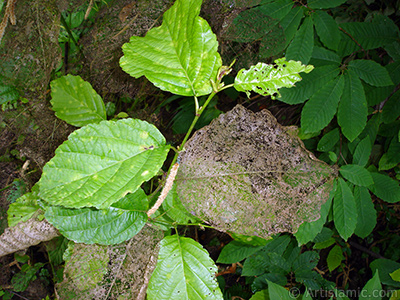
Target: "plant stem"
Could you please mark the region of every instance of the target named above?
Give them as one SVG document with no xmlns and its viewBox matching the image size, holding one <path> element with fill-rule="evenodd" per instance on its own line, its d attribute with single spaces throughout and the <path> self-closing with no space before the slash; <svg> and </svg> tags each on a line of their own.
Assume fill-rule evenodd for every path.
<svg viewBox="0 0 400 300">
<path fill-rule="evenodd" d="M 196 113 L 194 118 L 190 126 L 188 131 L 185 136 L 179 148 L 178 148 L 181 152 L 184 148 L 184 146 L 187 141 L 189 138 L 197 122 L 201 115 L 204 111 L 206 107 L 207 107 L 209 103 L 215 95 L 216 93 L 214 90 L 208 97 L 204 105 L 199 108 L 196 109 Z M 179 154 L 179 153 L 180 152 L 176 153 L 171 164 L 170 170 L 172 167 L 176 162 Z M 197 100 L 196 96 L 195 99 L 196 100 Z"/>
</svg>

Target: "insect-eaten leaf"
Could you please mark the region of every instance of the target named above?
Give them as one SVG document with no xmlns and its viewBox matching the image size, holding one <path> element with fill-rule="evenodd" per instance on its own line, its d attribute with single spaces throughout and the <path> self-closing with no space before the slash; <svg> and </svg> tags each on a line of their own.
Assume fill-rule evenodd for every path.
<svg viewBox="0 0 400 300">
<path fill-rule="evenodd" d="M 220 230 L 247 235 L 254 235 L 265 238 L 280 232 L 296 232 L 300 224 L 318 219 L 320 207 L 328 198 L 336 173 L 332 168 L 317 159 L 308 151 L 297 136 L 293 127 L 282 127 L 267 109 L 255 114 L 237 105 L 233 110 L 220 116 L 209 125 L 196 132 L 185 146 L 185 150 L 181 155 L 181 162 L 176 181 L 178 194 L 183 204 L 191 213 Z"/>
</svg>

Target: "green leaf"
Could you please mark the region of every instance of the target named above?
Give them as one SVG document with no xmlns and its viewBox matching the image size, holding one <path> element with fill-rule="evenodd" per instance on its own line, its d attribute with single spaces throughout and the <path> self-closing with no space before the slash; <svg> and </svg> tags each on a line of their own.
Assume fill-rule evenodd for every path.
<svg viewBox="0 0 400 300">
<path fill-rule="evenodd" d="M 8 224 L 10 228 L 16 225 L 20 222 L 24 222 L 30 219 L 40 208 L 37 201 L 41 199 L 38 196 L 36 191 L 34 191 L 23 195 L 16 200 L 16 202 L 10 204 L 7 214 Z"/>
<path fill-rule="evenodd" d="M 305 64 L 309 62 L 313 51 L 314 41 L 314 34 L 312 18 L 310 17 L 306 17 L 303 23 L 295 35 L 293 40 L 288 47 L 286 53 L 286 57 L 290 60 L 298 60 Z"/>
<path fill-rule="evenodd" d="M 338 66 L 340 65 L 341 61 L 340 57 L 336 54 L 336 53 L 324 48 L 316 46 L 314 46 L 311 61 L 310 59 L 310 64 L 317 66 L 317 67 L 325 65 L 330 65 L 334 64 Z"/>
<path fill-rule="evenodd" d="M 379 170 L 388 170 L 394 167 L 399 163 L 400 163 L 400 143 L 397 138 L 398 137 L 394 137 L 391 142 L 388 149 L 387 153 L 384 154 L 381 158 L 379 162 Z"/>
<path fill-rule="evenodd" d="M 292 0 L 276 0 L 266 4 L 260 6 L 261 11 L 264 11 L 265 14 L 275 19 L 280 20 L 284 18 L 290 11 L 294 4 Z"/>
<path fill-rule="evenodd" d="M 268 290 L 262 290 L 257 292 L 248 300 L 270 300 L 270 299 L 269 295 Z"/>
<path fill-rule="evenodd" d="M 338 186 L 335 195 L 333 205 L 333 215 L 335 226 L 339 233 L 342 238 L 346 240 L 353 234 L 356 227 L 357 221 L 357 216 L 356 205 L 354 197 L 349 187 L 346 183 L 342 178 L 338 178 Z"/>
<path fill-rule="evenodd" d="M 307 3 L 310 8 L 315 9 L 324 9 L 333 8 L 338 6 L 342 4 L 348 0 L 309 0 Z"/>
<path fill-rule="evenodd" d="M 154 176 L 160 169 L 171 146 L 165 144 L 165 139 L 156 127 L 144 121 L 132 119 L 123 119 L 116 121 L 104 121 L 98 124 L 88 125 L 72 133 L 67 140 L 56 151 L 55 156 L 45 165 L 40 182 L 40 197 L 53 205 L 61 205 L 66 207 L 75 208 L 94 206 L 100 209 L 107 208 L 113 203 L 117 201 L 130 192 L 136 191 L 141 184 Z"/>
<path fill-rule="evenodd" d="M 359 142 L 354 152 L 353 159 L 353 163 L 364 167 L 368 162 L 371 152 L 372 148 L 370 138 L 371 137 L 367 136 Z"/>
<path fill-rule="evenodd" d="M 285 49 L 287 45 L 288 45 L 295 35 L 297 31 L 303 16 L 304 11 L 303 7 L 299 6 L 294 6 L 289 12 L 281 21 L 280 24 L 282 26 L 286 39 Z"/>
<path fill-rule="evenodd" d="M 317 252 L 313 251 L 306 251 L 299 255 L 293 263 L 292 269 L 295 273 L 299 271 L 304 271 L 302 270 L 308 269 L 310 270 L 317 266 L 320 257 L 319 256 Z"/>
<path fill-rule="evenodd" d="M 313 16 L 315 28 L 318 35 L 323 44 L 328 48 L 333 50 L 337 50 L 341 37 L 339 29 L 337 24 L 333 17 L 329 15 L 326 11 L 316 10 Z M 332 2 L 331 0 L 326 2 Z"/>
<path fill-rule="evenodd" d="M 263 248 L 265 246 L 253 246 L 244 244 L 235 240 L 224 246 L 217 260 L 218 263 L 229 264 L 239 262 L 255 253 L 259 250 Z"/>
<path fill-rule="evenodd" d="M 400 282 L 394 281 L 389 274 L 400 268 L 400 263 L 397 262 L 389 259 L 376 259 L 370 263 L 370 267 L 372 271 L 375 274 L 378 270 L 379 274 L 379 278 L 382 284 L 385 284 L 394 287 L 400 287 Z"/>
<path fill-rule="evenodd" d="M 84 81 L 80 76 L 67 75 L 51 81 L 51 94 L 52 98 L 51 103 L 57 117 L 74 126 L 81 127 L 88 124 L 97 123 L 106 119 L 106 111 L 104 103 L 102 99 L 88 82 Z"/>
<path fill-rule="evenodd" d="M 287 290 L 283 287 L 268 280 L 267 279 L 268 285 L 269 296 L 271 299 L 282 300 L 292 300 L 293 298 L 289 291 Z"/>
<path fill-rule="evenodd" d="M 135 193 L 127 195 L 119 201 L 113 204 L 110 208 L 103 210 L 98 210 L 90 208 L 73 209 L 69 209 L 57 206 L 52 206 L 47 209 L 45 215 L 46 219 L 59 230 L 61 234 L 77 243 L 109 245 L 119 244 L 131 238 L 139 232 L 147 222 L 147 197 L 140 187 Z"/>
<path fill-rule="evenodd" d="M 366 238 L 373 230 L 377 222 L 377 215 L 376 211 L 372 202 L 371 196 L 367 188 L 363 187 L 355 186 L 354 191 L 354 197 L 356 202 L 356 206 L 358 214 L 357 221 L 357 225 L 355 231 L 356 235 L 362 238 Z"/>
<path fill-rule="evenodd" d="M 355 41 L 361 45 L 364 50 L 368 50 L 378 48 L 390 44 L 394 42 L 398 39 L 397 33 L 393 31 L 391 25 L 387 22 L 374 23 L 360 22 L 350 22 L 346 23 L 342 23 L 341 28 L 348 34 L 342 34 L 346 37 L 341 42 L 339 46 L 339 56 L 345 56 L 351 53 L 355 50 L 361 50 Z M 342 47 L 346 47 L 346 42 L 353 46 L 346 49 Z M 351 38 L 348 36 L 350 34 Z"/>
<path fill-rule="evenodd" d="M 17 91 L 15 87 L 7 85 L 3 85 L 0 81 L 0 105 L 10 102 L 16 101 L 18 100 L 20 96 L 18 91 Z"/>
<path fill-rule="evenodd" d="M 264 246 L 268 243 L 271 238 L 267 239 L 256 236 L 251 236 L 230 232 L 230 236 L 236 241 L 241 243 L 245 245 L 254 246 Z"/>
<path fill-rule="evenodd" d="M 323 136 L 318 143 L 317 148 L 318 151 L 323 152 L 327 152 L 331 151 L 338 142 L 339 142 L 340 136 L 339 128 L 336 128 L 334 129 L 323 135 Z"/>
<path fill-rule="evenodd" d="M 160 244 L 160 250 L 157 265 L 151 277 L 147 290 L 147 300 L 166 300 L 175 299 L 179 300 L 216 299 L 223 299 L 223 297 L 216 280 L 215 275 L 217 268 L 207 252 L 200 244 L 190 238 L 180 237 L 176 235 L 164 237 Z"/>
<path fill-rule="evenodd" d="M 340 70 L 337 65 L 328 65 L 324 66 L 315 68 L 312 72 L 303 75 L 303 79 L 299 82 L 292 88 L 283 88 L 280 90 L 281 96 L 279 100 L 288 104 L 298 104 L 302 103 L 309 98 L 323 86 L 327 83 L 332 80 L 336 77 Z"/>
<path fill-rule="evenodd" d="M 341 263 L 344 258 L 343 254 L 342 249 L 340 246 L 336 245 L 329 251 L 329 253 L 327 257 L 327 263 L 329 271 L 331 272 L 341 265 Z"/>
<path fill-rule="evenodd" d="M 359 300 L 381 300 L 382 290 L 382 286 L 379 277 L 379 271 L 377 270 L 374 275 L 373 278 L 368 281 L 362 290 L 360 294 Z"/>
<path fill-rule="evenodd" d="M 371 173 L 372 179 L 373 177 L 374 184 L 369 187 L 370 191 L 376 195 L 376 196 L 384 201 L 391 203 L 395 203 L 400 201 L 400 189 L 398 181 L 395 180 L 386 175 L 378 173 Z"/>
<path fill-rule="evenodd" d="M 389 274 L 391 278 L 395 281 L 396 281 L 400 282 L 400 268 L 398 269 L 393 272 Z"/>
<path fill-rule="evenodd" d="M 344 79 L 342 75 L 334 80 L 327 83 L 321 89 L 317 91 L 305 105 L 302 111 L 301 118 L 301 128 L 306 132 L 315 132 L 321 130 L 327 126 L 333 118 L 336 113 L 338 104 L 341 96 L 343 92 L 344 84 Z"/>
<path fill-rule="evenodd" d="M 197 96 L 206 95 L 212 92 L 211 80 L 216 78 L 218 70 L 222 64 L 220 56 L 217 51 L 218 43 L 216 38 L 207 22 L 199 16 L 202 0 L 177 0 L 171 8 L 164 13 L 162 26 L 151 29 L 144 37 L 134 36 L 122 47 L 124 54 L 120 61 L 120 65 L 124 71 L 136 78 L 144 76 L 156 86 L 163 90 L 179 95 L 190 96 Z"/>
<path fill-rule="evenodd" d="M 341 175 L 346 179 L 352 183 L 359 186 L 364 186 L 364 187 L 372 185 L 374 183 L 372 177 L 368 171 L 363 167 L 358 165 L 350 164 L 342 166 L 339 170 Z"/>
<path fill-rule="evenodd" d="M 388 71 L 384 67 L 377 63 L 371 60 L 365 60 L 357 59 L 359 60 L 354 60 L 349 63 L 348 69 L 353 71 L 363 80 L 370 85 L 379 87 L 393 85 L 393 83 L 390 77 Z"/>
<path fill-rule="evenodd" d="M 398 118 L 400 114 L 400 89 L 393 94 L 385 104 L 385 105 L 382 110 L 382 114 L 383 122 L 387 124 L 392 122 L 396 120 L 396 118 Z"/>
<path fill-rule="evenodd" d="M 353 141 L 362 131 L 366 125 L 368 112 L 367 103 L 364 92 L 363 87 L 360 80 L 356 74 L 349 70 L 345 75 L 345 84 L 343 93 L 339 103 L 338 112 L 337 119 L 338 117 L 338 122 L 341 127 L 343 133 L 349 141 Z"/>
<path fill-rule="evenodd" d="M 274 99 L 274 95 L 276 94 L 280 96 L 278 89 L 284 87 L 292 87 L 297 82 L 301 80 L 299 73 L 304 72 L 308 73 L 312 71 L 313 67 L 311 66 L 302 65 L 301 62 L 291 61 L 286 61 L 285 58 L 274 60 L 275 65 L 262 63 L 259 63 L 248 70 L 243 69 L 239 71 L 235 79 L 234 86 L 236 90 L 246 92 L 247 96 L 250 97 L 250 90 L 265 96 L 269 95 Z"/>
</svg>

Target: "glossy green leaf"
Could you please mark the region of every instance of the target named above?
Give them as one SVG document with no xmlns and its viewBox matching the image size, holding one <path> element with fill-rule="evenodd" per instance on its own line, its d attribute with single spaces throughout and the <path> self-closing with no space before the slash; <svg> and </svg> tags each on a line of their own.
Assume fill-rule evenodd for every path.
<svg viewBox="0 0 400 300">
<path fill-rule="evenodd" d="M 384 67 L 377 63 L 371 60 L 367 60 L 357 59 L 359 60 L 354 60 L 349 63 L 348 69 L 354 71 L 359 77 L 370 85 L 379 87 L 384 86 L 392 85 L 393 83 L 387 71 Z"/>
<path fill-rule="evenodd" d="M 206 21 L 199 16 L 202 0 L 177 0 L 171 8 L 164 13 L 162 26 L 151 29 L 144 37 L 134 36 L 122 47 L 124 54 L 120 61 L 120 65 L 124 71 L 136 78 L 144 76 L 156 86 L 163 90 L 179 95 L 190 96 L 197 96 L 206 95 L 212 92 L 211 80 L 216 78 L 218 70 L 222 64 L 220 56 L 217 51 L 218 43 L 215 35 Z"/>
<path fill-rule="evenodd" d="M 333 118 L 336 113 L 338 104 L 341 96 L 343 92 L 344 84 L 344 79 L 342 75 L 334 80 L 327 83 L 319 90 L 313 95 L 303 108 L 301 116 L 301 128 L 306 132 L 316 132 L 326 127 L 330 122 Z"/>
<path fill-rule="evenodd" d="M 325 11 L 320 10 L 316 10 L 313 16 L 315 28 L 318 35 L 323 44 L 328 48 L 333 50 L 337 50 L 341 37 L 339 29 L 337 24 L 335 20 Z M 327 2 L 332 2 L 331 0 Z"/>
<path fill-rule="evenodd" d="M 369 187 L 370 191 L 376 195 L 376 196 L 384 201 L 391 203 L 395 203 L 400 201 L 400 189 L 398 181 L 397 181 L 386 175 L 378 173 L 370 173 L 373 178 L 374 184 Z"/>
<path fill-rule="evenodd" d="M 378 270 L 379 274 L 379 278 L 381 283 L 394 287 L 400 287 L 400 282 L 396 281 L 394 281 L 389 274 L 400 268 L 400 263 L 397 262 L 389 259 L 376 259 L 370 263 L 370 267 L 372 271 L 375 274 Z"/>
<path fill-rule="evenodd" d="M 318 143 L 317 148 L 318 151 L 323 152 L 327 152 L 333 150 L 334 146 L 339 142 L 340 136 L 339 128 L 335 128 L 322 136 L 322 137 Z"/>
<path fill-rule="evenodd" d="M 218 263 L 229 264 L 239 262 L 255 253 L 259 250 L 263 248 L 265 246 L 253 246 L 244 244 L 234 240 L 225 246 L 224 247 L 221 252 L 219 256 L 217 261 Z"/>
<path fill-rule="evenodd" d="M 287 300 L 292 300 L 293 298 L 289 291 L 287 290 L 283 287 L 279 285 L 274 283 L 271 281 L 267 280 L 268 284 L 269 297 L 272 299 Z"/>
<path fill-rule="evenodd" d="M 331 272 L 341 265 L 341 263 L 344 258 L 341 247 L 337 245 L 335 245 L 329 252 L 328 256 L 327 257 L 327 263 L 329 271 Z"/>
<path fill-rule="evenodd" d="M 322 47 L 314 46 L 311 61 L 310 59 L 310 64 L 311 64 L 317 67 L 325 65 L 330 65 L 335 64 L 339 66 L 341 62 L 341 60 L 339 56 L 334 52 Z"/>
<path fill-rule="evenodd" d="M 369 159 L 371 153 L 372 147 L 371 142 L 369 136 L 367 136 L 359 142 L 354 152 L 353 159 L 353 163 L 364 167 L 367 163 Z"/>
<path fill-rule="evenodd" d="M 369 280 L 363 288 L 360 294 L 359 300 L 381 300 L 382 290 L 382 286 L 379 277 L 379 271 L 377 270 L 374 275 L 373 278 Z"/>
<path fill-rule="evenodd" d="M 285 47 L 290 43 L 297 31 L 300 24 L 301 20 L 303 17 L 304 10 L 303 7 L 299 6 L 294 6 L 289 12 L 280 22 L 280 24 L 284 30 L 284 33 L 286 38 L 286 42 Z"/>
<path fill-rule="evenodd" d="M 357 210 L 358 214 L 357 221 L 357 225 L 355 231 L 356 235 L 362 238 L 366 238 L 373 230 L 377 222 L 377 215 L 376 211 L 372 202 L 371 196 L 367 188 L 363 187 L 355 186 L 354 191 L 354 196 Z"/>
<path fill-rule="evenodd" d="M 127 195 L 109 208 L 103 210 L 99 210 L 90 208 L 72 209 L 65 208 L 58 206 L 51 206 L 46 211 L 45 216 L 48 221 L 59 230 L 62 235 L 77 243 L 109 245 L 119 244 L 131 238 L 139 232 L 147 222 L 147 216 L 146 211 L 148 207 L 147 197 L 140 187 L 135 193 Z"/>
<path fill-rule="evenodd" d="M 260 6 L 260 9 L 267 15 L 275 19 L 280 20 L 286 16 L 290 11 L 294 4 L 292 0 L 276 0 L 269 3 Z"/>
<path fill-rule="evenodd" d="M 348 0 L 309 0 L 307 3 L 310 8 L 315 9 L 324 9 L 333 8 L 338 6 L 342 4 Z"/>
<path fill-rule="evenodd" d="M 40 182 L 40 197 L 53 205 L 61 205 L 66 207 L 75 208 L 95 206 L 100 209 L 107 208 L 113 203 L 117 201 L 130 192 L 136 191 L 141 184 L 154 176 L 160 170 L 170 146 L 165 144 L 165 139 L 156 127 L 144 121 L 132 119 L 124 119 L 116 121 L 104 121 L 100 123 L 86 126 L 72 133 L 67 140 L 56 151 L 55 156 L 45 165 Z"/>
<path fill-rule="evenodd" d="M 342 238 L 346 240 L 353 234 L 356 227 L 357 221 L 357 215 L 355 199 L 351 190 L 347 184 L 342 178 L 338 178 L 338 185 L 333 202 L 333 215 L 335 226 L 339 233 Z"/>
<path fill-rule="evenodd" d="M 223 297 L 216 280 L 215 275 L 217 268 L 205 249 L 198 243 L 192 239 L 173 235 L 164 238 L 160 244 L 160 250 L 157 265 L 151 277 L 147 290 L 147 300 L 167 300 L 174 299 L 178 300 L 223 299 Z"/>
<path fill-rule="evenodd" d="M 32 192 L 25 194 L 20 197 L 13 203 L 11 203 L 7 212 L 7 218 L 9 227 L 12 227 L 16 225 L 20 222 L 24 222 L 31 218 L 40 208 L 37 201 L 41 199 L 38 196 L 36 191 L 32 191 Z"/>
<path fill-rule="evenodd" d="M 310 73 L 314 68 L 311 66 L 302 65 L 301 62 L 293 61 L 286 61 L 285 58 L 274 60 L 274 64 L 259 63 L 248 70 L 243 69 L 239 71 L 235 79 L 234 86 L 236 90 L 246 92 L 247 96 L 250 97 L 250 90 L 265 96 L 270 95 L 273 99 L 276 94 L 280 96 L 278 89 L 284 87 L 292 87 L 297 82 L 301 80 L 300 72 Z"/>
<path fill-rule="evenodd" d="M 80 76 L 67 75 L 51 81 L 51 94 L 52 98 L 51 103 L 57 117 L 74 126 L 81 127 L 88 124 L 97 123 L 106 119 L 106 111 L 104 103 L 102 99 L 88 82 L 84 81 Z"/>
<path fill-rule="evenodd" d="M 283 88 L 280 90 L 281 96 L 279 100 L 288 104 L 298 104 L 302 103 L 309 98 L 323 86 L 327 83 L 332 80 L 336 77 L 340 70 L 337 65 L 325 65 L 327 66 L 317 67 L 311 72 L 302 76 L 303 80 L 299 82 L 292 88 Z"/>
<path fill-rule="evenodd" d="M 308 63 L 311 57 L 313 49 L 314 43 L 314 37 L 313 22 L 311 17 L 306 17 L 303 23 L 295 35 L 294 38 L 288 47 L 286 53 L 286 57 L 290 60 L 300 60 L 304 65 Z"/>
<path fill-rule="evenodd" d="M 342 166 L 339 170 L 340 174 L 346 179 L 352 183 L 359 186 L 363 186 L 366 187 L 371 185 L 374 183 L 371 174 L 363 167 L 358 165 L 352 164 Z"/>
<path fill-rule="evenodd" d="M 367 102 L 365 96 L 364 90 L 360 80 L 357 75 L 353 72 L 349 70 L 345 75 L 345 84 L 343 93 L 339 103 L 337 118 L 343 133 L 349 141 L 353 141 L 362 131 L 366 125 L 368 112 L 367 106 Z"/>
</svg>

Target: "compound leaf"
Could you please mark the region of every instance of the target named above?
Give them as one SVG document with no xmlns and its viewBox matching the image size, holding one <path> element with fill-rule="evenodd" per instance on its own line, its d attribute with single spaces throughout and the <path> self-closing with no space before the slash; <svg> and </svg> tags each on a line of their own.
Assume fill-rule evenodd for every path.
<svg viewBox="0 0 400 300">
<path fill-rule="evenodd" d="M 338 122 L 341 128 L 343 133 L 349 141 L 353 141 L 362 131 L 366 125 L 368 112 L 366 99 L 362 84 L 359 78 L 353 71 L 349 70 L 345 75 L 345 84 L 343 93 L 339 103 L 338 114 Z"/>
<path fill-rule="evenodd" d="M 119 244 L 131 238 L 139 232 L 147 222 L 147 216 L 146 211 L 148 207 L 147 196 L 140 187 L 135 193 L 129 194 L 105 210 L 98 210 L 90 208 L 72 209 L 65 208 L 58 206 L 52 206 L 47 209 L 45 215 L 46 219 L 58 229 L 65 237 L 78 243 L 109 245 Z"/>
<path fill-rule="evenodd" d="M 349 181 L 354 184 L 360 186 L 364 186 L 364 187 L 372 185 L 374 183 L 372 177 L 368 171 L 363 167 L 358 165 L 353 164 L 349 164 L 341 167 L 339 171 L 342 176 Z"/>
<path fill-rule="evenodd" d="M 315 28 L 319 37 L 324 45 L 328 48 L 333 50 L 337 50 L 341 37 L 339 29 L 337 24 L 333 17 L 329 15 L 326 11 L 317 10 L 313 16 L 314 20 Z"/>
<path fill-rule="evenodd" d="M 363 187 L 355 186 L 354 190 L 354 194 L 358 215 L 357 221 L 357 225 L 355 230 L 355 234 L 361 238 L 365 238 L 371 233 L 375 226 L 377 222 L 377 218 L 376 211 L 372 202 L 371 196 L 367 188 Z"/>
<path fill-rule="evenodd" d="M 285 47 L 288 45 L 293 38 L 296 33 L 302 19 L 304 10 L 301 6 L 294 6 L 290 11 L 281 21 L 280 24 L 284 30 L 284 33 L 286 38 L 286 42 Z"/>
<path fill-rule="evenodd" d="M 326 127 L 333 118 L 336 113 L 338 104 L 343 91 L 344 85 L 344 79 L 342 75 L 334 80 L 327 83 L 321 89 L 317 91 L 305 105 L 302 111 L 301 118 L 301 127 L 305 133 L 314 132 L 321 130 Z"/>
<path fill-rule="evenodd" d="M 342 178 L 338 178 L 338 184 L 335 195 L 333 205 L 333 214 L 335 226 L 339 233 L 342 238 L 346 240 L 353 234 L 356 227 L 357 221 L 357 216 L 356 205 L 354 197 L 351 190 L 347 184 Z"/>
<path fill-rule="evenodd" d="M 286 56 L 288 59 L 295 60 L 300 60 L 302 63 L 307 64 L 311 57 L 313 49 L 314 43 L 314 37 L 313 22 L 311 17 L 306 17 L 303 23 L 300 28 L 295 35 L 293 40 L 287 49 Z"/>
<path fill-rule="evenodd" d="M 173 235 L 164 238 L 160 244 L 160 250 L 157 265 L 151 277 L 147 291 L 147 299 L 152 300 L 158 300 L 183 299 L 187 300 L 214 299 L 223 299 L 223 297 L 216 280 L 215 275 L 217 268 L 205 249 L 198 243 L 192 239 Z"/>
<path fill-rule="evenodd" d="M 151 29 L 144 37 L 134 36 L 122 47 L 124 54 L 120 61 L 120 65 L 124 71 L 136 78 L 144 76 L 156 86 L 163 90 L 171 92 L 175 94 L 187 96 L 197 96 L 206 95 L 212 92 L 211 79 L 215 79 L 219 68 L 222 64 L 220 56 L 217 51 L 218 43 L 216 38 L 207 22 L 199 16 L 202 0 L 177 0 L 171 8 L 164 14 L 162 26 Z"/>
<path fill-rule="evenodd" d="M 341 61 L 339 56 L 334 52 L 322 47 L 314 46 L 314 47 L 311 60 L 310 59 L 310 64 L 312 64 L 316 66 L 330 65 L 335 64 L 339 66 L 339 65 Z"/>
<path fill-rule="evenodd" d="M 364 60 L 358 59 L 360 60 L 354 60 L 350 62 L 348 68 L 353 71 L 363 80 L 369 84 L 375 86 L 379 86 L 377 87 L 392 85 L 393 83 L 390 77 L 388 71 L 384 67 L 377 63 L 371 60 Z"/>
<path fill-rule="evenodd" d="M 51 94 L 52 98 L 51 103 L 57 117 L 72 125 L 79 127 L 106 120 L 106 111 L 104 103 L 102 99 L 88 82 L 84 81 L 80 76 L 74 76 L 68 74 L 51 82 Z"/>
<path fill-rule="evenodd" d="M 282 88 L 280 91 L 281 96 L 279 100 L 288 104 L 297 104 L 302 103 L 309 98 L 323 86 L 327 83 L 332 80 L 336 77 L 340 70 L 338 66 L 333 64 L 315 68 L 312 72 L 303 75 L 303 79 L 299 82 L 292 88 Z"/>
<path fill-rule="evenodd" d="M 66 207 L 75 208 L 95 206 L 100 209 L 107 208 L 113 203 L 119 200 L 129 192 L 134 192 L 144 182 L 150 179 L 158 172 L 164 161 L 169 148 L 165 143 L 165 139 L 156 127 L 144 121 L 133 119 L 125 119 L 116 121 L 104 121 L 98 124 L 88 125 L 72 133 L 67 140 L 56 151 L 55 156 L 45 165 L 40 182 L 40 197 L 53 205 L 61 205 Z"/>
<path fill-rule="evenodd" d="M 234 86 L 236 90 L 246 92 L 247 96 L 250 97 L 250 91 L 253 91 L 264 96 L 269 95 L 274 99 L 276 94 L 280 96 L 278 89 L 284 87 L 292 87 L 297 82 L 301 80 L 299 73 L 304 72 L 308 73 L 312 71 L 313 66 L 302 65 L 301 62 L 293 61 L 286 61 L 285 58 L 274 60 L 275 65 L 262 63 L 259 63 L 248 70 L 243 69 L 239 71 L 235 79 Z"/>
</svg>

